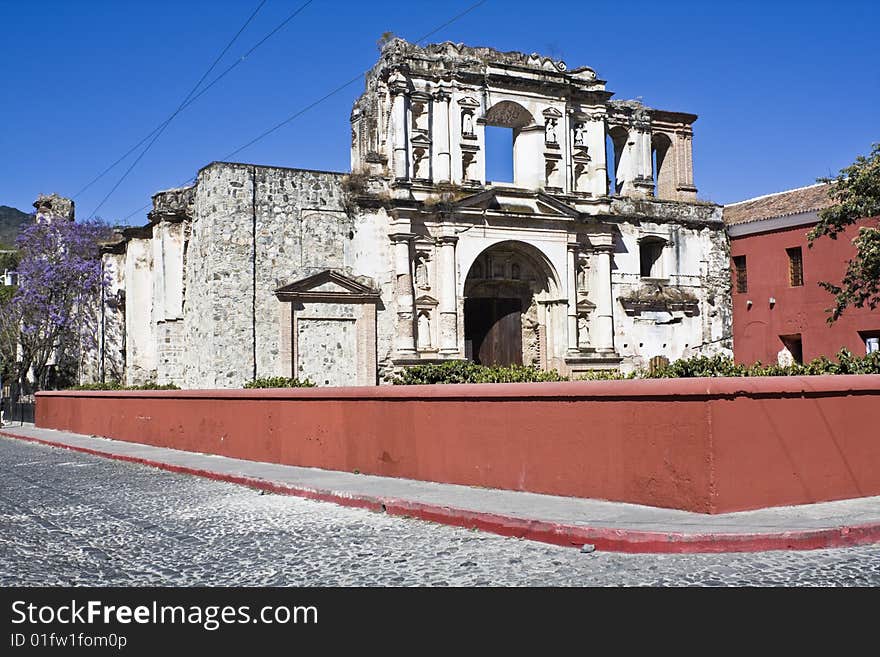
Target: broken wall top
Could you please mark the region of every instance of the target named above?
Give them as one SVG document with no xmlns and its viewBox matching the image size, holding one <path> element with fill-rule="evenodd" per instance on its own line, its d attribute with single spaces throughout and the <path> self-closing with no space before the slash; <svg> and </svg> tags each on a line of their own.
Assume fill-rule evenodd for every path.
<svg viewBox="0 0 880 657">
<path fill-rule="evenodd" d="M 503 52 L 487 47 L 475 47 L 449 42 L 420 46 L 395 37 L 383 45 L 379 61 L 367 74 L 368 81 L 378 77 L 386 77 L 391 71 L 400 70 L 420 77 L 452 79 L 481 78 L 494 72 L 510 77 L 518 74 L 525 79 L 552 81 L 566 85 L 576 85 L 590 91 L 605 91 L 604 81 L 598 79 L 594 70 L 588 67 L 580 67 L 569 71 L 564 61 L 534 53 L 530 54 L 515 51 Z"/>
</svg>

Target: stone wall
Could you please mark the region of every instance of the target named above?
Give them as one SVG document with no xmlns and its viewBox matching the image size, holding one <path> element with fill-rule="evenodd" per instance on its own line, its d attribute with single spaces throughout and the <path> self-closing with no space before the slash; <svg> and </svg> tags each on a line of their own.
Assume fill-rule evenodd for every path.
<svg viewBox="0 0 880 657">
<path fill-rule="evenodd" d="M 180 385 L 183 381 L 183 355 L 186 347 L 183 341 L 183 309 L 184 253 L 186 232 L 184 221 L 163 221 L 154 224 L 152 241 L 154 266 L 153 277 L 153 319 L 155 326 L 157 369 L 157 382 L 161 384 L 175 384 Z"/>
<path fill-rule="evenodd" d="M 392 361 L 394 350 L 396 319 L 396 311 L 394 290 L 395 280 L 391 248 L 392 244 L 388 237 L 390 226 L 390 219 L 385 209 L 381 208 L 362 211 L 356 215 L 350 255 L 353 271 L 358 274 L 370 277 L 375 287 L 380 291 L 381 301 L 376 310 L 376 341 L 378 370 L 377 378 L 381 383 L 393 374 L 394 368 Z"/>
<path fill-rule="evenodd" d="M 156 380 L 157 372 L 156 344 L 152 310 L 153 302 L 153 255 L 152 240 L 146 237 L 133 237 L 127 241 L 125 260 L 126 309 L 125 315 L 127 355 L 125 385 L 139 385 Z"/>
<path fill-rule="evenodd" d="M 188 353 L 183 370 L 183 384 L 187 387 L 238 387 L 253 378 L 281 375 L 281 304 L 273 293 L 281 286 L 329 268 L 345 269 L 345 258 L 353 229 L 342 204 L 341 174 L 215 162 L 200 171 L 195 198 L 195 214 L 187 253 L 186 294 L 183 334 Z"/>
<path fill-rule="evenodd" d="M 101 350 L 103 361 L 103 372 L 99 371 L 96 380 L 122 383 L 125 379 L 126 354 L 125 349 L 125 298 L 125 254 L 115 252 L 103 254 L 104 270 L 111 282 L 105 292 L 103 326 L 101 338 Z"/>
<path fill-rule="evenodd" d="M 732 354 L 730 303 L 730 284 L 728 270 L 728 242 L 720 218 L 720 209 L 714 206 L 697 206 L 692 216 L 687 213 L 693 206 L 685 206 L 678 220 L 671 220 L 664 212 L 670 204 L 642 201 L 640 209 L 643 213 L 639 218 L 629 217 L 617 224 L 612 281 L 615 303 L 615 348 L 623 359 L 620 367 L 626 372 L 645 367 L 653 356 L 663 356 L 671 360 L 718 353 Z M 655 241 L 663 246 L 655 270 L 650 277 L 641 276 L 640 245 L 646 239 Z M 650 206 L 659 206 L 659 212 Z"/>
<path fill-rule="evenodd" d="M 256 268 L 256 377 L 277 376 L 282 372 L 280 339 L 281 304 L 273 293 L 280 287 L 327 269 L 335 269 L 351 273 L 347 266 L 353 225 L 343 207 L 342 174 L 266 167 L 256 167 L 256 241 L 257 249 Z M 339 363 L 337 367 L 346 368 L 349 363 Z"/>
</svg>

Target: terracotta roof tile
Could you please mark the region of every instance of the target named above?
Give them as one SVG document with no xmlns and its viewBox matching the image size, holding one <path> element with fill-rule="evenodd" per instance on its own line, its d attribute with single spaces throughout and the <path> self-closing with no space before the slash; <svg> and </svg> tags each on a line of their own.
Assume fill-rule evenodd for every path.
<svg viewBox="0 0 880 657">
<path fill-rule="evenodd" d="M 746 223 L 759 220 L 787 216 L 822 209 L 835 203 L 828 196 L 829 184 L 820 183 L 814 185 L 759 197 L 727 205 L 723 209 L 723 217 L 725 224 L 730 225 Z"/>
</svg>

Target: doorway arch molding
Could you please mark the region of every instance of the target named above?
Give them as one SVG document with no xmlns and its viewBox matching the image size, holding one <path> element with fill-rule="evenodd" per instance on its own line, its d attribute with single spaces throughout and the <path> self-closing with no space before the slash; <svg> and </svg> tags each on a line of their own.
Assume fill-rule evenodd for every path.
<svg viewBox="0 0 880 657">
<path fill-rule="evenodd" d="M 545 275 L 548 285 L 545 300 L 565 299 L 564 288 L 558 272 L 564 270 L 567 251 L 565 243 L 541 245 L 507 236 L 493 238 L 489 237 L 477 239 L 462 239 L 459 243 L 458 251 L 460 271 L 457 283 L 459 297 L 464 298 L 466 282 L 475 262 L 490 250 L 496 248 L 500 250 L 508 249 L 516 252 L 530 261 L 536 269 Z"/>
</svg>

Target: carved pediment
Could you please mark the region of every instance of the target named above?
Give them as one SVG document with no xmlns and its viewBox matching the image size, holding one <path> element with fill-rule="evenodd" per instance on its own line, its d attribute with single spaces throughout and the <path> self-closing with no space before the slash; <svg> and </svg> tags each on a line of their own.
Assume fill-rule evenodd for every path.
<svg viewBox="0 0 880 657">
<path fill-rule="evenodd" d="M 320 301 L 337 302 L 373 301 L 377 300 L 380 294 L 368 280 L 356 280 L 333 270 L 327 270 L 299 280 L 279 288 L 275 292 L 277 298 L 282 301 Z"/>
<path fill-rule="evenodd" d="M 414 147 L 422 147 L 426 148 L 430 146 L 431 141 L 426 135 L 419 133 L 412 138 L 411 142 Z"/>
<path fill-rule="evenodd" d="M 582 299 L 577 302 L 576 307 L 576 311 L 578 315 L 587 315 L 594 311 L 596 307 L 594 303 L 593 303 L 587 299 Z"/>
<path fill-rule="evenodd" d="M 655 284 L 645 284 L 618 299 L 628 315 L 639 315 L 643 312 L 664 312 L 669 313 L 680 312 L 687 316 L 695 316 L 699 311 L 699 301 L 697 297 L 692 291 L 675 286 Z"/>
<path fill-rule="evenodd" d="M 576 209 L 542 192 L 530 192 L 516 189 L 496 188 L 471 195 L 460 200 L 452 209 L 465 211 L 470 209 L 493 210 L 502 213 L 533 214 L 562 219 L 574 219 L 579 218 L 580 214 Z"/>
</svg>

